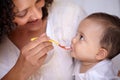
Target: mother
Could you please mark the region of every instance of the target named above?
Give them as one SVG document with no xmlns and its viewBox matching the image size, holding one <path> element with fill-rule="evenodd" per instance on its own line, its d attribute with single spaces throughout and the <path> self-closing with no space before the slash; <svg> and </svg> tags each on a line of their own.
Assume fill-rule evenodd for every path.
<svg viewBox="0 0 120 80">
<path fill-rule="evenodd" d="M 47 9 L 51 4 L 54 1 L 52 0 L 0 0 L 0 41 L 1 41 L 0 46 L 0 79 L 3 80 L 25 80 L 29 78 L 29 76 L 30 76 L 36 72 L 42 64 L 43 63 L 46 56 L 46 53 L 52 49 L 53 49 L 52 45 L 49 41 L 48 43 L 49 38 L 47 37 L 45 33 L 46 29 L 46 24 L 47 16 L 48 14 Z M 33 37 L 37 37 L 35 36 L 40 36 L 37 40 L 30 42 L 30 39 Z M 8 33 L 7 34 L 7 35 L 4 34 Z"/>
</svg>

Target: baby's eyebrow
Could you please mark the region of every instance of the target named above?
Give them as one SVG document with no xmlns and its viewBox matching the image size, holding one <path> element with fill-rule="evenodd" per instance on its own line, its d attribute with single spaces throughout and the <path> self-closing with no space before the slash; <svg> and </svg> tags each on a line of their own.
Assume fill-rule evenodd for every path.
<svg viewBox="0 0 120 80">
<path fill-rule="evenodd" d="M 84 34 L 82 32 L 78 30 L 77 33 Z"/>
</svg>

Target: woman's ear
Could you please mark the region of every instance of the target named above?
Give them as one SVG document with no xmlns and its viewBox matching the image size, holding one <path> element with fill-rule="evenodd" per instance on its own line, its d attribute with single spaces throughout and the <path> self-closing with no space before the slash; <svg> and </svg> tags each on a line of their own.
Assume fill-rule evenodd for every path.
<svg viewBox="0 0 120 80">
<path fill-rule="evenodd" d="M 98 60 L 102 60 L 106 58 L 108 54 L 108 51 L 106 49 L 102 48 L 100 48 L 100 49 L 96 55 L 96 59 Z"/>
<path fill-rule="evenodd" d="M 39 0 L 39 2 L 37 2 L 37 6 L 40 7 L 44 7 L 45 5 L 45 0 Z"/>
<path fill-rule="evenodd" d="M 42 8 L 45 4 L 45 0 L 41 0 L 40 4 Z"/>
</svg>

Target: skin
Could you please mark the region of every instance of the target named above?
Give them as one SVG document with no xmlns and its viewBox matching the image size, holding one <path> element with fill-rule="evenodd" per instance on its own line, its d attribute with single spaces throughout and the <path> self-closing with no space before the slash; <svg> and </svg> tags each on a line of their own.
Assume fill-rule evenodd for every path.
<svg viewBox="0 0 120 80">
<path fill-rule="evenodd" d="M 16 14 L 14 21 L 17 25 L 16 29 L 9 34 L 9 39 L 18 47 L 20 51 L 20 55 L 14 67 L 4 76 L 2 80 L 25 80 L 27 79 L 39 69 L 43 63 L 47 55 L 46 53 L 52 49 L 53 49 L 52 43 L 47 41 L 49 40 L 49 37 L 45 34 L 46 28 L 46 20 L 42 20 L 42 12 L 41 8 L 43 7 L 45 3 L 44 0 L 38 0 L 40 1 L 34 0 L 13 0 L 14 3 L 16 7 L 15 7 L 14 11 Z M 38 39 L 31 42 L 30 39 L 37 36 L 38 37 L 39 37 Z M 22 34 L 22 38 L 21 36 Z"/>
<path fill-rule="evenodd" d="M 119 69 L 118 75 L 120 78 L 120 71 Z"/>
<path fill-rule="evenodd" d="M 101 60 L 105 58 L 106 56 L 106 50 L 101 48 L 100 44 L 100 40 L 101 40 L 104 29 L 101 25 L 93 20 L 89 19 L 86 19 L 82 21 L 78 29 L 78 31 L 76 35 L 72 40 L 72 47 L 71 56 L 81 61 L 81 67 L 80 71 L 81 73 L 85 72 Z"/>
</svg>

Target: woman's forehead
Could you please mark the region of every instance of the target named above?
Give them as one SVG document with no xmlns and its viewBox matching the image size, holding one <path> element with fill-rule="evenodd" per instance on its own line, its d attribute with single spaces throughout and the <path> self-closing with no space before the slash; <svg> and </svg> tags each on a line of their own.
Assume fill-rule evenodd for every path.
<svg viewBox="0 0 120 80">
<path fill-rule="evenodd" d="M 13 0 L 14 3 L 16 8 L 20 11 L 21 11 L 30 7 L 35 4 L 37 0 Z"/>
</svg>

